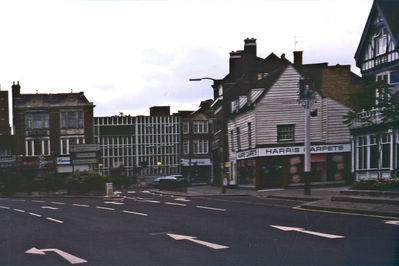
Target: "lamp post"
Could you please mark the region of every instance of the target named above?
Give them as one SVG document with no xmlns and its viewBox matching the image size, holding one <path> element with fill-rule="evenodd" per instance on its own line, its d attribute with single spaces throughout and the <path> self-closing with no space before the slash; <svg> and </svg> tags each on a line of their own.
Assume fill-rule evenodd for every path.
<svg viewBox="0 0 399 266">
<path fill-rule="evenodd" d="M 299 101 L 305 109 L 305 144 L 304 167 L 304 195 L 311 195 L 311 165 L 310 146 L 311 140 L 310 133 L 311 129 L 310 118 L 310 113 L 311 107 L 315 101 L 314 85 L 312 80 L 306 79 L 302 79 L 304 80 L 300 80 L 299 95 Z"/>
<path fill-rule="evenodd" d="M 220 148 L 220 156 L 221 160 L 220 160 L 222 165 L 220 174 L 221 188 L 221 193 L 226 193 L 226 185 L 224 171 L 225 164 L 224 157 L 224 139 L 225 131 L 224 118 L 223 105 L 223 101 L 222 104 L 221 122 L 222 126 L 221 131 L 221 136 L 220 143 L 221 141 Z M 201 78 L 190 78 L 189 81 L 195 81 L 208 80 L 212 80 L 214 83 L 215 86 L 215 82 L 220 81 L 220 79 L 216 79 L 208 77 L 203 77 Z"/>
</svg>

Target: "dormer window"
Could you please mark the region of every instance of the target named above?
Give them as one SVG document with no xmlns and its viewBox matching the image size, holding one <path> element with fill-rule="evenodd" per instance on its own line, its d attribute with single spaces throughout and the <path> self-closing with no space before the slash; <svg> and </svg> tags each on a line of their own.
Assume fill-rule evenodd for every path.
<svg viewBox="0 0 399 266">
<path fill-rule="evenodd" d="M 257 78 L 257 80 L 260 80 L 264 78 L 269 74 L 267 73 L 258 73 Z"/>
</svg>

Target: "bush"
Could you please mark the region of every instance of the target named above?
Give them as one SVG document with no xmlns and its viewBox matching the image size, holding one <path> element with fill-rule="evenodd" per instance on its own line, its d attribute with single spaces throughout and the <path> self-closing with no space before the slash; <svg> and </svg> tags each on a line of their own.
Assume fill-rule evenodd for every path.
<svg viewBox="0 0 399 266">
<path fill-rule="evenodd" d="M 379 179 L 381 180 L 373 179 L 364 179 L 357 181 L 356 180 L 353 184 L 352 189 L 365 190 L 399 190 L 399 178 L 392 178 L 388 179 Z"/>
</svg>

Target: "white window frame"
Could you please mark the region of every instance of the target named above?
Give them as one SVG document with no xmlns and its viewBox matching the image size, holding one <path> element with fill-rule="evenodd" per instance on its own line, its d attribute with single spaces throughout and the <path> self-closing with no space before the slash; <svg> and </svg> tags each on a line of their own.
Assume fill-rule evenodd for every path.
<svg viewBox="0 0 399 266">
<path fill-rule="evenodd" d="M 183 132 L 184 134 L 188 134 L 189 132 L 189 127 L 190 123 L 188 121 L 184 121 L 183 124 Z"/>
<path fill-rule="evenodd" d="M 76 139 L 76 143 L 74 144 L 85 144 L 85 136 L 83 135 L 75 135 L 73 136 L 62 136 L 60 139 L 60 154 L 63 155 L 69 155 L 70 153 L 70 140 L 72 139 Z M 65 150 L 64 147 L 63 148 L 64 140 L 66 145 Z"/>
<path fill-rule="evenodd" d="M 190 153 L 189 140 L 184 140 L 183 143 L 183 154 L 188 154 Z"/>
<path fill-rule="evenodd" d="M 193 140 L 193 153 L 196 154 L 208 154 L 208 148 L 209 144 L 208 140 Z"/>
<path fill-rule="evenodd" d="M 27 138 L 25 141 L 25 152 L 26 156 L 35 156 L 46 155 L 50 155 L 51 148 L 50 147 L 50 138 L 48 137 L 44 137 L 46 138 Z M 35 154 L 35 143 L 34 145 L 35 140 L 37 140 L 41 141 L 41 154 Z M 47 142 L 47 150 L 45 150 L 45 142 Z M 29 147 L 30 145 L 30 149 L 31 153 L 29 153 Z"/>
<path fill-rule="evenodd" d="M 194 134 L 207 134 L 209 132 L 209 128 L 208 121 L 206 120 L 196 120 L 194 121 L 193 122 L 193 130 Z"/>
</svg>

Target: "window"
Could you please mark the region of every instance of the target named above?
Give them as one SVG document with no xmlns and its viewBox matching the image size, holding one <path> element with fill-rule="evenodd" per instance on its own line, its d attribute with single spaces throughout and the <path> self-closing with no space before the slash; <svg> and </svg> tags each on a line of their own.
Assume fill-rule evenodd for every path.
<svg viewBox="0 0 399 266">
<path fill-rule="evenodd" d="M 357 145 L 358 161 L 358 169 L 367 169 L 367 163 L 368 159 L 367 152 L 367 136 L 360 136 L 362 137 L 358 137 Z"/>
<path fill-rule="evenodd" d="M 184 121 L 183 124 L 183 132 L 184 134 L 188 134 L 189 132 L 189 122 L 188 121 Z"/>
<path fill-rule="evenodd" d="M 248 148 L 251 148 L 252 146 L 252 135 L 251 122 L 248 122 Z"/>
<path fill-rule="evenodd" d="M 28 139 L 25 144 L 26 146 L 26 155 L 29 156 L 49 155 L 50 155 L 50 140 L 46 138 L 47 139 L 34 138 L 36 139 Z"/>
<path fill-rule="evenodd" d="M 71 112 L 61 112 L 61 128 L 82 128 L 84 127 L 84 123 L 83 112 L 80 112 L 75 111 Z"/>
<path fill-rule="evenodd" d="M 62 137 L 61 140 L 61 154 L 63 155 L 70 154 L 70 151 L 71 145 L 80 144 L 84 144 L 85 142 L 84 136 L 75 136 L 71 137 Z M 107 140 L 106 138 L 105 140 Z"/>
<path fill-rule="evenodd" d="M 383 54 L 386 52 L 387 44 L 387 38 L 386 33 L 385 35 L 383 31 L 380 34 L 374 37 L 375 51 L 376 56 L 378 56 Z"/>
<path fill-rule="evenodd" d="M 390 161 L 391 155 L 390 157 L 391 149 L 391 135 L 389 134 L 382 134 L 381 139 L 381 154 L 382 158 L 381 159 L 381 167 L 384 168 L 390 168 Z"/>
<path fill-rule="evenodd" d="M 208 152 L 208 140 L 194 140 L 193 143 L 193 153 L 196 154 L 207 154 Z"/>
<path fill-rule="evenodd" d="M 189 141 L 187 140 L 186 139 L 183 143 L 183 153 L 185 154 L 189 154 L 190 150 L 189 152 Z"/>
<path fill-rule="evenodd" d="M 241 146 L 240 133 L 240 129 L 238 126 L 236 129 L 236 136 L 237 142 L 236 140 L 237 145 L 237 149 L 238 151 L 241 150 Z"/>
<path fill-rule="evenodd" d="M 230 132 L 231 149 L 231 151 L 234 151 L 234 132 L 232 129 Z"/>
<path fill-rule="evenodd" d="M 193 124 L 193 130 L 195 134 L 204 134 L 208 133 L 208 121 L 194 121 Z"/>
<path fill-rule="evenodd" d="M 357 155 L 358 159 L 357 164 L 357 169 L 360 170 L 369 169 L 390 168 L 391 164 L 391 133 L 385 133 L 381 134 L 364 136 L 357 137 Z"/>
<path fill-rule="evenodd" d="M 49 128 L 49 117 L 48 113 L 41 112 L 39 113 L 27 113 L 25 116 L 26 129 L 42 129 Z"/>
<path fill-rule="evenodd" d="M 295 139 L 295 125 L 277 125 L 277 138 L 278 142 L 289 141 L 294 141 Z"/>
</svg>

